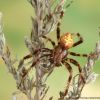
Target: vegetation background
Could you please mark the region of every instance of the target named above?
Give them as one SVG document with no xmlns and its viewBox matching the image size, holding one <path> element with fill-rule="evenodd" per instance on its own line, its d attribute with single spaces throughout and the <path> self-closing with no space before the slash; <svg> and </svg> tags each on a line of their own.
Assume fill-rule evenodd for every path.
<svg viewBox="0 0 100 100">
<path fill-rule="evenodd" d="M 74 33 L 78 32 L 82 35 L 84 39 L 84 43 L 81 45 L 75 48 L 72 48 L 71 51 L 83 53 L 90 53 L 95 47 L 95 42 L 96 44 L 97 40 L 100 40 L 100 37 L 98 37 L 99 29 L 98 27 L 100 27 L 100 0 L 75 0 L 75 2 L 67 9 L 64 17 L 62 21 L 61 30 L 61 34 L 68 32 L 70 32 Z M 28 0 L 0 0 L 0 10 L 3 14 L 4 26 L 4 31 L 8 46 L 9 46 L 11 51 L 13 51 L 13 55 L 17 56 L 18 59 L 22 58 L 24 55 L 28 53 L 28 51 L 24 43 L 24 36 L 28 35 L 29 36 L 31 31 L 32 25 L 31 20 L 31 16 L 34 16 L 34 11 L 30 4 L 26 1 Z M 13 78 L 9 73 L 2 60 L 1 58 L 0 60 L 0 100 L 11 100 L 12 96 L 11 94 L 15 91 L 17 91 L 15 80 Z M 49 78 L 47 82 L 50 87 L 47 97 L 52 95 L 55 96 L 55 100 L 58 96 L 59 91 L 64 89 L 67 80 L 68 74 L 64 66 L 60 68 L 56 68 L 53 73 Z M 82 94 L 85 97 L 100 97 L 100 77 L 98 77 L 95 83 L 87 85 L 86 86 Z M 99 61 L 95 64 L 94 71 L 99 74 L 100 72 L 100 62 Z M 74 58 L 78 60 L 82 66 L 85 64 L 86 60 L 87 59 L 75 57 Z M 55 31 L 47 35 L 56 41 Z M 77 68 L 76 67 L 72 65 L 73 67 L 73 71 L 76 72 L 77 72 Z M 50 47 L 49 43 L 48 46 L 49 47 Z"/>
</svg>

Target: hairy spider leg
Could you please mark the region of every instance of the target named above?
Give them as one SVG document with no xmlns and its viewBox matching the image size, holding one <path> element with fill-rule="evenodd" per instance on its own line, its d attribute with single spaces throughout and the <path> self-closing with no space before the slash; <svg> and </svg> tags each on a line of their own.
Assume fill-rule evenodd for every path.
<svg viewBox="0 0 100 100">
<path fill-rule="evenodd" d="M 83 43 L 83 39 L 79 33 L 75 34 L 72 35 L 76 35 L 79 39 L 78 41 L 74 43 L 72 47 L 74 47 L 82 43 Z"/>
<path fill-rule="evenodd" d="M 58 23 L 57 26 L 56 35 L 57 33 L 57 41 L 59 41 L 60 35 L 60 23 Z"/>
<path fill-rule="evenodd" d="M 43 35 L 42 38 L 46 39 L 47 40 L 51 43 L 54 48 L 55 46 L 55 42 L 50 39 L 50 38 Z"/>
<path fill-rule="evenodd" d="M 81 54 L 73 52 L 68 51 L 68 55 L 69 54 L 73 56 L 85 57 L 89 57 L 88 56 L 87 54 Z"/>
<path fill-rule="evenodd" d="M 85 83 L 84 77 L 82 73 L 82 69 L 80 65 L 76 60 L 69 58 L 65 59 L 66 61 L 73 64 L 78 67 L 78 68 L 80 75 L 81 78 L 84 83 Z"/>
<path fill-rule="evenodd" d="M 56 34 L 57 36 L 57 41 L 59 41 L 60 35 L 60 23 L 61 25 L 60 20 L 57 24 Z M 64 15 L 64 11 L 61 11 L 60 16 L 60 18 L 61 20 Z"/>
<path fill-rule="evenodd" d="M 69 74 L 70 74 L 67 82 L 67 86 L 63 94 L 63 92 L 60 92 L 60 96 L 65 97 L 67 95 L 70 84 L 72 79 L 72 75 L 73 73 L 72 68 L 69 63 L 64 61 L 65 62 L 62 62 L 65 66 L 69 72 Z"/>
<path fill-rule="evenodd" d="M 35 50 L 33 54 L 29 54 L 23 57 L 23 61 L 24 60 L 28 59 L 32 57 L 32 55 L 35 55 L 39 52 L 49 52 L 47 51 L 51 52 L 53 50 L 46 48 L 43 48 Z"/>
<path fill-rule="evenodd" d="M 32 56 L 33 55 L 29 54 L 25 56 L 24 55 L 23 60 L 25 60 L 31 58 Z"/>
</svg>

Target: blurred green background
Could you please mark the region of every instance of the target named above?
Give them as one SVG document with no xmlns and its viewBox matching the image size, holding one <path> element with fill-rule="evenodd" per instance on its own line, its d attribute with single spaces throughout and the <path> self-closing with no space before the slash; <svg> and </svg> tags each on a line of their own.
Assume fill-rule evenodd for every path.
<svg viewBox="0 0 100 100">
<path fill-rule="evenodd" d="M 75 2 L 67 9 L 64 17 L 62 21 L 61 29 L 61 33 L 71 32 L 74 33 L 78 32 L 82 35 L 84 39 L 84 43 L 76 48 L 70 49 L 75 52 L 85 53 L 89 53 L 95 48 L 95 44 L 99 39 L 100 41 L 100 37 L 98 37 L 99 29 L 98 27 L 100 27 L 100 0 L 75 0 Z M 30 4 L 26 1 L 28 0 L 0 0 L 0 10 L 3 14 L 4 26 L 4 31 L 6 39 L 10 49 L 15 56 L 17 55 L 18 59 L 22 58 L 28 51 L 24 43 L 24 36 L 28 35 L 29 37 L 31 30 L 31 21 L 30 17 L 33 16 L 34 16 L 34 11 Z M 0 59 L 0 100 L 11 100 L 12 96 L 11 94 L 15 91 L 17 91 L 15 81 L 12 76 L 8 71 L 3 62 L 1 58 Z M 49 78 L 47 82 L 50 86 L 50 89 L 46 98 L 52 96 L 52 95 L 56 98 L 53 100 L 57 100 L 57 99 L 59 91 L 64 89 L 66 85 L 65 86 L 67 79 L 68 75 L 68 71 L 63 67 L 60 68 L 56 69 L 55 69 L 53 73 Z M 95 83 L 87 85 L 86 86 L 83 91 L 82 95 L 86 97 L 100 97 L 100 77 L 98 77 Z M 99 74 L 100 72 L 100 61 L 97 61 L 94 68 L 94 71 Z M 87 60 L 83 58 L 79 58 L 75 57 L 80 63 L 83 66 L 86 61 Z M 55 40 L 55 38 L 51 35 L 56 33 L 54 32 L 48 35 Z M 74 71 L 76 71 L 78 69 L 73 66 Z"/>
</svg>

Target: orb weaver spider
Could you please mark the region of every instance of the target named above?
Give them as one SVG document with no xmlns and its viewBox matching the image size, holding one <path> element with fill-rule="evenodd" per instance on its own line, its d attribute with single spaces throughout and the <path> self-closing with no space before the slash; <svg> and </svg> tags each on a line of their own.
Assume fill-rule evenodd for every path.
<svg viewBox="0 0 100 100">
<path fill-rule="evenodd" d="M 50 63 L 48 66 L 46 63 L 47 67 L 49 66 L 51 68 L 50 66 L 54 66 L 52 68 L 56 67 L 60 67 L 62 63 L 65 66 L 69 73 L 69 77 L 67 82 L 67 86 L 64 92 L 60 92 L 60 96 L 66 97 L 65 96 L 67 95 L 68 91 L 72 78 L 72 74 L 73 74 L 71 65 L 69 64 L 71 63 L 78 67 L 78 68 L 80 75 L 81 78 L 84 83 L 85 83 L 85 81 L 82 73 L 82 69 L 79 63 L 75 60 L 71 58 L 68 58 L 68 55 L 76 56 L 87 57 L 89 56 L 86 54 L 82 54 L 71 52 L 69 50 L 70 48 L 75 47 L 82 43 L 83 42 L 83 38 L 81 37 L 79 33 L 74 34 L 70 33 L 67 33 L 61 36 L 60 35 L 60 22 L 58 22 L 57 27 L 56 33 L 57 35 L 57 40 L 58 44 L 56 46 L 56 43 L 51 39 L 45 36 L 43 36 L 41 37 L 47 40 L 52 44 L 53 48 L 54 49 L 44 48 L 43 48 L 35 50 L 33 54 L 30 54 L 24 57 L 23 57 L 22 61 L 23 61 L 30 58 L 34 55 L 35 55 L 40 52 L 45 53 L 45 54 L 40 56 L 37 60 L 33 62 L 31 66 L 30 65 L 29 69 L 25 70 L 24 75 L 23 73 L 23 77 L 39 62 L 43 57 L 47 57 L 47 60 L 49 57 L 49 61 Z M 73 38 L 73 36 L 77 36 L 79 39 L 78 41 L 74 43 Z M 65 12 L 61 12 L 60 18 L 62 18 L 64 13 Z"/>
<path fill-rule="evenodd" d="M 53 49 L 45 48 L 43 48 L 36 50 L 35 51 L 33 55 L 34 55 L 38 52 L 41 52 L 46 53 L 40 57 L 34 62 L 32 64 L 28 70 L 27 72 L 29 72 L 31 68 L 32 68 L 38 63 L 41 58 L 42 60 L 42 57 L 49 57 L 50 64 L 54 66 L 52 67 L 57 67 L 61 66 L 62 63 L 65 66 L 69 72 L 69 77 L 67 82 L 67 86 L 64 92 L 60 92 L 60 95 L 66 96 L 68 92 L 69 87 L 72 79 L 72 68 L 70 64 L 68 63 L 71 63 L 78 67 L 78 68 L 80 75 L 80 76 L 84 83 L 85 81 L 82 73 L 82 69 L 79 63 L 75 60 L 71 58 L 68 58 L 68 55 L 76 56 L 87 57 L 89 56 L 86 54 L 80 54 L 72 52 L 69 51 L 70 48 L 75 47 L 82 43 L 83 42 L 83 38 L 81 37 L 79 33 L 75 34 L 67 33 L 63 35 L 60 38 L 60 31 L 57 31 L 57 36 L 58 44 L 56 45 L 54 41 L 53 41 L 49 38 L 45 36 L 43 36 L 43 38 L 48 40 L 49 41 L 50 41 L 53 46 Z M 73 36 L 75 36 L 76 35 L 79 39 L 78 41 L 74 43 L 73 40 Z M 30 58 L 33 56 L 30 54 L 26 56 L 23 58 L 23 62 L 26 59 Z"/>
</svg>

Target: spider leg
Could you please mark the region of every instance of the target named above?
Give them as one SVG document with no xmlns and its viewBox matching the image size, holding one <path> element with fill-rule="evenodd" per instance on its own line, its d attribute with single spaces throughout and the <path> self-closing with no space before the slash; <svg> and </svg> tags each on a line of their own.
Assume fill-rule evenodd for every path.
<svg viewBox="0 0 100 100">
<path fill-rule="evenodd" d="M 89 57 L 88 56 L 87 54 L 81 54 L 73 52 L 69 52 L 68 50 L 68 54 L 72 55 L 73 56 L 85 57 Z"/>
<path fill-rule="evenodd" d="M 51 52 L 48 54 L 44 54 L 34 62 L 32 64 L 30 68 L 29 66 L 29 69 L 25 69 L 23 73 L 23 77 L 26 76 L 29 71 L 30 71 L 31 67 L 32 67 L 39 61 L 39 59 L 45 56 L 51 55 L 49 54 L 53 51 L 50 49 L 46 48 L 43 48 L 35 50 L 33 54 L 29 54 L 23 57 L 23 58 L 19 63 L 19 68 L 21 64 L 22 65 L 24 62 L 26 60 L 32 57 L 32 55 L 35 55 L 39 52 Z"/>
<path fill-rule="evenodd" d="M 57 41 L 59 41 L 60 35 L 60 23 L 58 23 L 57 26 L 56 35 L 57 33 Z"/>
<path fill-rule="evenodd" d="M 50 43 L 51 41 L 52 46 L 55 47 L 55 42 L 53 41 L 49 38 L 43 35 L 42 38 L 43 38 L 49 41 Z"/>
<path fill-rule="evenodd" d="M 33 55 L 29 54 L 25 56 L 24 55 L 23 60 L 25 60 L 32 57 L 32 56 Z"/>
<path fill-rule="evenodd" d="M 44 83 L 47 81 L 48 77 L 52 74 L 53 70 L 53 68 L 47 75 L 44 81 Z"/>
<path fill-rule="evenodd" d="M 85 80 L 83 75 L 81 66 L 80 65 L 76 60 L 69 58 L 67 58 L 66 61 L 71 63 L 78 67 L 78 68 L 80 75 L 81 78 L 84 83 L 85 83 Z"/>
<path fill-rule="evenodd" d="M 26 71 L 26 72 L 23 76 L 25 77 L 30 70 L 39 62 L 41 58 L 46 57 L 52 55 L 50 54 L 44 54 L 44 55 L 39 57 L 36 61 L 33 61 L 31 65 Z"/>
<path fill-rule="evenodd" d="M 67 82 L 67 86 L 63 94 L 63 92 L 60 92 L 60 96 L 66 97 L 65 96 L 67 95 L 68 91 L 72 78 L 72 75 L 73 71 L 72 73 L 72 68 L 69 63 L 68 63 L 64 61 L 63 62 L 63 63 L 69 72 L 69 74 L 70 74 Z"/>
<path fill-rule="evenodd" d="M 41 49 L 36 49 L 33 53 L 33 55 L 35 55 L 39 52 L 51 52 L 53 50 L 46 48 L 39 48 Z"/>
<path fill-rule="evenodd" d="M 60 35 L 60 24 L 61 26 L 60 20 L 57 24 L 56 35 L 57 33 L 57 41 L 59 41 Z M 61 20 L 64 14 L 64 12 L 62 10 L 60 14 L 60 18 Z"/>
<path fill-rule="evenodd" d="M 49 52 L 53 51 L 47 48 L 41 48 L 43 49 L 39 49 L 35 50 L 33 54 L 29 54 L 23 57 L 24 58 L 20 61 L 23 62 L 25 60 L 26 60 L 32 57 L 32 55 L 36 55 L 39 51 L 44 52 L 48 51 L 46 52 L 50 51 Z"/>
<path fill-rule="evenodd" d="M 81 37 L 79 33 L 73 35 L 76 35 L 79 39 L 79 41 L 78 41 L 73 44 L 73 48 L 74 47 L 82 43 L 83 42 L 83 38 Z"/>
<path fill-rule="evenodd" d="M 36 62 L 39 62 L 41 58 L 50 56 L 52 54 L 43 54 L 43 55 L 39 57 L 36 61 L 34 61 L 30 67 L 32 68 L 33 67 L 38 63 Z"/>
<path fill-rule="evenodd" d="M 23 64 L 25 62 L 23 61 L 32 57 L 32 56 L 33 55 L 29 54 L 25 56 L 24 56 L 22 60 L 19 62 L 19 66 Z"/>
<path fill-rule="evenodd" d="M 39 62 L 40 58 L 48 56 L 50 56 L 50 54 L 44 54 L 44 55 L 40 57 L 35 61 L 33 62 L 31 66 L 27 69 L 24 69 L 23 75 L 22 76 L 23 78 L 20 83 L 18 87 L 20 86 L 23 81 L 25 77 L 29 72 L 31 69 L 32 68 Z M 22 63 L 23 65 L 24 60 L 31 58 L 32 56 L 33 55 L 29 54 L 24 57 L 23 58 L 20 62 L 19 65 L 19 67 Z M 53 51 L 47 48 L 43 48 L 43 49 L 49 51 Z M 39 50 L 40 49 L 36 50 L 35 50 L 34 54 L 38 52 Z"/>
</svg>

